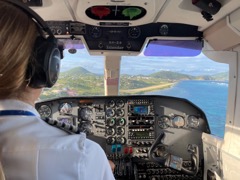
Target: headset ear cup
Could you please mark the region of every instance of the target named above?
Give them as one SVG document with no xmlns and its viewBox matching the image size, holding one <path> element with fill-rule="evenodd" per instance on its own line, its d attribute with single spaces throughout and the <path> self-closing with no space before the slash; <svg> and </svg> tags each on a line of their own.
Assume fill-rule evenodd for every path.
<svg viewBox="0 0 240 180">
<path fill-rule="evenodd" d="M 54 36 L 51 30 L 48 26 L 46 22 L 33 10 L 20 1 L 12 0 L 4 0 L 9 3 L 10 3 L 19 8 L 25 13 L 33 20 L 37 27 L 40 35 L 36 40 L 33 49 L 33 51 L 29 60 L 28 65 L 26 72 L 26 80 L 29 86 L 34 88 L 52 87 L 56 82 L 58 78 L 60 67 L 60 61 L 63 57 L 63 46 L 58 48 L 57 40 Z M 48 38 L 45 38 L 46 33 L 48 36 Z"/>
<path fill-rule="evenodd" d="M 46 39 L 45 39 L 41 36 L 36 39 L 32 56 L 30 60 L 30 65 L 28 70 L 26 71 L 30 74 L 29 76 L 30 80 L 29 85 L 30 87 L 35 88 L 52 87 L 56 82 L 57 81 L 60 69 L 60 62 L 61 58 L 60 57 L 61 55 L 59 49 L 58 49 L 56 40 L 54 37 L 50 37 Z"/>
<path fill-rule="evenodd" d="M 60 70 L 60 65 L 61 61 L 60 57 L 61 55 L 59 49 L 55 47 L 54 49 L 53 47 L 51 54 L 50 53 L 48 64 L 45 65 L 48 65 L 48 71 L 47 71 L 48 73 L 46 77 L 47 77 L 47 82 L 46 87 L 51 87 L 55 84 L 58 79 L 59 74 Z"/>
</svg>

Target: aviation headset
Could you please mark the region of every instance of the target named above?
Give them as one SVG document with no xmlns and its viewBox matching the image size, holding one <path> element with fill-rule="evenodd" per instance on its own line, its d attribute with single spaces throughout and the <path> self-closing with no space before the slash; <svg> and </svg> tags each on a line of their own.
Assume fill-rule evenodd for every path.
<svg viewBox="0 0 240 180">
<path fill-rule="evenodd" d="M 57 81 L 60 69 L 60 62 L 62 58 L 63 48 L 58 47 L 57 40 L 53 34 L 48 26 L 40 16 L 27 6 L 19 1 L 9 0 L 4 0 L 9 3 L 10 3 L 19 8 L 26 13 L 29 17 L 33 19 L 33 21 L 37 26 L 37 27 L 40 32 L 40 36 L 38 36 L 35 42 L 31 56 L 29 62 L 26 74 L 27 79 L 29 82 L 28 86 L 35 88 L 52 87 Z M 44 32 L 48 34 L 47 38 L 43 36 Z"/>
</svg>

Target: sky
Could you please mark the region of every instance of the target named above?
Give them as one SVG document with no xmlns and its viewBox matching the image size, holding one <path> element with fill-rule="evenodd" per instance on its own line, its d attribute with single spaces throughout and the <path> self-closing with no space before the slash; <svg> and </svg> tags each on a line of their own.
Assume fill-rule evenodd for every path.
<svg viewBox="0 0 240 180">
<path fill-rule="evenodd" d="M 145 56 L 141 54 L 138 56 L 128 56 L 122 57 L 121 64 L 121 71 L 120 69 L 121 74 L 138 75 L 138 74 L 147 75 L 160 71 L 172 71 L 195 76 L 200 75 L 211 75 L 219 73 L 228 71 L 228 65 L 220 63 L 215 62 L 209 59 L 202 54 L 194 57 L 155 57 Z M 90 56 L 85 49 L 78 49 L 75 54 L 70 54 L 66 49 L 64 52 L 64 58 L 61 64 L 61 71 L 65 71 L 79 66 L 84 68 L 93 73 L 100 74 L 104 73 L 104 56 Z"/>
</svg>

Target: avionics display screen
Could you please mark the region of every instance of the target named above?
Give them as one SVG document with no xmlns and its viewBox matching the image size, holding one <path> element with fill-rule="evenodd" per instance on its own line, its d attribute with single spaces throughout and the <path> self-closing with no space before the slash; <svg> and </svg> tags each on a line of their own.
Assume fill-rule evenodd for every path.
<svg viewBox="0 0 240 180">
<path fill-rule="evenodd" d="M 67 124 L 75 125 L 75 123 L 72 117 L 66 117 L 60 116 L 62 117 L 57 117 L 57 120 L 61 122 L 63 122 Z"/>
<path fill-rule="evenodd" d="M 140 106 L 134 106 L 133 109 L 134 114 L 140 114 L 138 115 L 148 114 L 148 106 L 138 105 Z"/>
<path fill-rule="evenodd" d="M 141 132 L 134 132 L 134 136 L 137 138 L 149 137 L 149 132 L 143 131 Z"/>
</svg>

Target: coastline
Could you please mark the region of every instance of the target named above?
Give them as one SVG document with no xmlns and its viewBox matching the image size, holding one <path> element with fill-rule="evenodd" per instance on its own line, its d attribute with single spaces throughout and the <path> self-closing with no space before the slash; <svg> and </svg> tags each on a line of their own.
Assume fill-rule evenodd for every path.
<svg viewBox="0 0 240 180">
<path fill-rule="evenodd" d="M 174 83 L 167 83 L 159 85 L 150 86 L 142 88 L 132 89 L 124 90 L 120 90 L 120 94 L 132 94 L 141 93 L 148 92 L 156 90 L 160 90 L 170 88 L 174 85 L 176 84 L 176 82 Z"/>
</svg>

